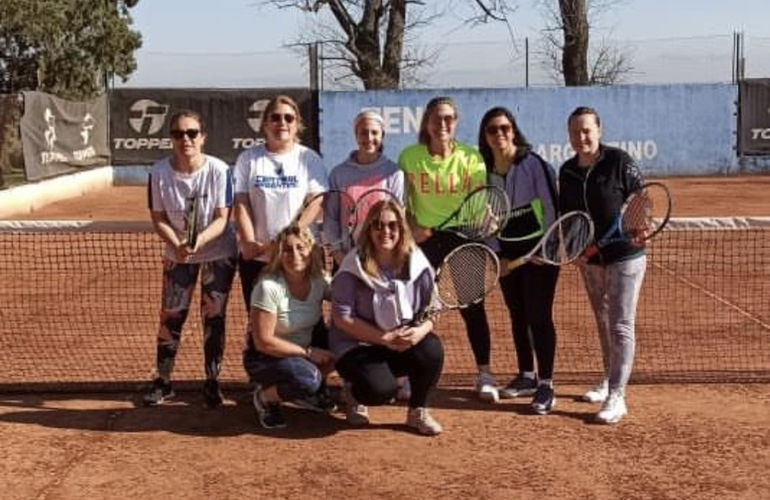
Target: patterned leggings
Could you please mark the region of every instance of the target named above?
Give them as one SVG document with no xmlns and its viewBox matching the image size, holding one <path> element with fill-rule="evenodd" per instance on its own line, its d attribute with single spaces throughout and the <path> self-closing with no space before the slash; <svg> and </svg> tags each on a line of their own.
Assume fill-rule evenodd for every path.
<svg viewBox="0 0 770 500">
<path fill-rule="evenodd" d="M 225 344 L 225 324 L 227 303 L 235 272 L 235 256 L 214 261 L 198 264 L 178 263 L 168 260 L 164 260 L 162 302 L 160 314 L 160 322 L 157 338 L 156 368 L 158 376 L 167 381 L 170 380 L 184 325 L 187 318 L 199 272 L 201 276 L 201 291 L 200 314 L 203 326 L 205 375 L 207 379 L 216 379 L 220 373 Z"/>
</svg>

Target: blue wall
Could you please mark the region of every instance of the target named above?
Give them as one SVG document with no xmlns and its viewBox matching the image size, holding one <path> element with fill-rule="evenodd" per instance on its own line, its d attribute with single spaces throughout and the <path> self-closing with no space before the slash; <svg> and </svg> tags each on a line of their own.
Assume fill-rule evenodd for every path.
<svg viewBox="0 0 770 500">
<path fill-rule="evenodd" d="M 321 150 L 328 170 L 342 161 L 355 146 L 351 121 L 360 110 L 373 108 L 382 113 L 386 121 L 385 153 L 395 160 L 403 147 L 415 142 L 424 106 L 434 96 L 449 95 L 457 102 L 460 112 L 457 136 L 459 140 L 476 145 L 478 125 L 485 111 L 494 106 L 501 105 L 511 108 L 522 130 L 538 152 L 557 167 L 573 154 L 566 135 L 566 118 L 575 107 L 584 105 L 596 108 L 602 118 L 603 142 L 620 146 L 631 154 L 649 176 L 693 175 L 737 173 L 739 169 L 735 151 L 738 86 L 726 84 L 694 84 L 690 85 L 628 86 L 533 89 L 474 89 L 343 92 L 321 92 L 319 97 Z"/>
</svg>

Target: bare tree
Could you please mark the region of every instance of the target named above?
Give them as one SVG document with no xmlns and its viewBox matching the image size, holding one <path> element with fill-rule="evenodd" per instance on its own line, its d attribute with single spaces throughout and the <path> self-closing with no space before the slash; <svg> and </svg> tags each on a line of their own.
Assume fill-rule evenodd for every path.
<svg viewBox="0 0 770 500">
<path fill-rule="evenodd" d="M 295 8 L 315 18 L 311 29 L 297 40 L 296 45 L 305 46 L 312 43 L 319 43 L 322 48 L 322 59 L 324 63 L 324 72 L 339 83 L 360 82 L 365 89 L 397 89 L 404 82 L 412 82 L 418 79 L 417 70 L 427 68 L 435 58 L 435 53 L 428 53 L 414 43 L 416 32 L 440 14 L 428 12 L 424 1 L 414 0 L 263 0 L 262 5 L 270 5 L 280 9 Z M 323 15 L 332 15 L 334 22 L 324 22 Z"/>
<path fill-rule="evenodd" d="M 621 82 L 633 69 L 629 55 L 619 48 L 610 44 L 607 39 L 601 39 L 599 44 L 590 44 L 591 23 L 621 0 L 559 0 L 558 7 L 549 0 L 537 0 L 546 19 L 542 42 L 546 68 L 558 82 L 562 80 L 566 86 L 609 85 Z"/>
</svg>

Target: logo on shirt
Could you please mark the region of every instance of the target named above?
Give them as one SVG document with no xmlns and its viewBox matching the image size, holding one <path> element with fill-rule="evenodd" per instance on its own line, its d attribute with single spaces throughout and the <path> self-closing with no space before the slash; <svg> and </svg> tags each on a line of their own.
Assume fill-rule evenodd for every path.
<svg viewBox="0 0 770 500">
<path fill-rule="evenodd" d="M 288 188 L 295 188 L 299 186 L 299 181 L 297 175 L 291 175 L 287 176 L 283 175 L 274 176 L 258 175 L 254 179 L 253 184 L 255 188 L 267 189 Z"/>
</svg>

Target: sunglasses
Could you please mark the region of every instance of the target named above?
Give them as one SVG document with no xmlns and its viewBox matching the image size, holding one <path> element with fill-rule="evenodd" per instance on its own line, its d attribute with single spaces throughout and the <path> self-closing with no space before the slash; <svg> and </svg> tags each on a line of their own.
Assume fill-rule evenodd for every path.
<svg viewBox="0 0 770 500">
<path fill-rule="evenodd" d="M 374 223 L 372 227 L 377 231 L 382 232 L 386 228 L 392 233 L 399 232 L 399 225 L 398 221 L 383 221 L 379 220 Z"/>
<path fill-rule="evenodd" d="M 171 130 L 170 135 L 173 139 L 177 140 L 181 140 L 186 135 L 189 139 L 193 140 L 197 138 L 201 131 L 198 129 L 188 129 L 184 130 Z"/>
<path fill-rule="evenodd" d="M 289 114 L 273 113 L 268 116 L 271 123 L 279 123 L 282 119 L 285 123 L 289 124 L 293 123 L 297 117 L 293 114 Z"/>
<path fill-rule="evenodd" d="M 488 135 L 497 135 L 501 131 L 504 135 L 508 135 L 512 130 L 512 126 L 509 124 L 503 124 L 499 125 L 489 125 L 485 127 L 485 130 Z"/>
</svg>

